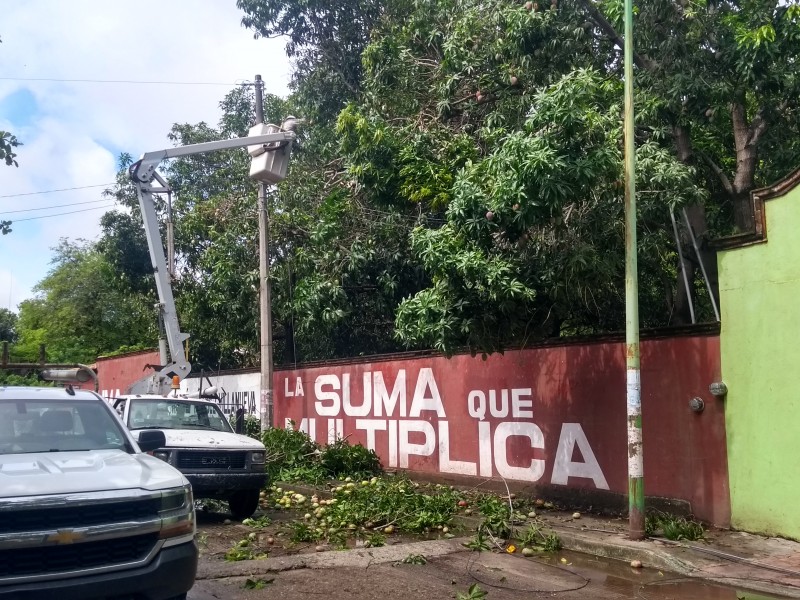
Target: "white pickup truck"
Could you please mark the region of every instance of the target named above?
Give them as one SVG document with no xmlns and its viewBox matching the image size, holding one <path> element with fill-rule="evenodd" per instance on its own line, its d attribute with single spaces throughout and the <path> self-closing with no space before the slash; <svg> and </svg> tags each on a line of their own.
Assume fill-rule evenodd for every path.
<svg viewBox="0 0 800 600">
<path fill-rule="evenodd" d="M 194 501 L 189 483 L 178 470 L 145 452 L 165 445 L 162 431 L 141 431 L 137 443 L 101 396 L 89 391 L 55 388 L 0 387 L 0 599 L 21 600 L 51 598 L 62 600 L 124 597 L 157 600 L 185 598 L 194 582 L 198 557 L 195 535 Z"/>
<path fill-rule="evenodd" d="M 198 399 L 152 395 L 125 395 L 111 401 L 134 437 L 148 430 L 158 429 L 164 432 L 166 444 L 153 452 L 155 456 L 180 470 L 191 483 L 195 497 L 226 500 L 235 519 L 243 519 L 251 516 L 258 507 L 260 493 L 267 481 L 265 466 L 265 447 L 261 442 L 244 435 L 236 434 L 219 408 L 215 403 Z"/>
</svg>

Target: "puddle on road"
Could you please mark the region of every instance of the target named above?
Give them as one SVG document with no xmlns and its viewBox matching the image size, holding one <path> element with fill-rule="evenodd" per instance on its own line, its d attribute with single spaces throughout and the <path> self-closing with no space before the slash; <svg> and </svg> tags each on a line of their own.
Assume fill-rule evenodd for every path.
<svg viewBox="0 0 800 600">
<path fill-rule="evenodd" d="M 651 568 L 635 569 L 622 562 L 566 551 L 547 556 L 543 555 L 532 559 L 523 559 L 495 553 L 483 553 L 470 558 L 467 568 L 468 574 L 475 580 L 485 585 L 526 595 L 536 594 L 538 598 L 563 594 L 570 598 L 585 597 L 609 598 L 631 600 L 778 600 L 777 596 L 765 595 L 745 590 L 747 581 L 731 580 L 730 587 Z"/>
<path fill-rule="evenodd" d="M 640 588 L 637 597 L 646 600 L 685 600 L 689 599 L 708 600 L 773 600 L 776 596 L 765 596 L 761 594 L 693 581 L 682 581 L 655 583 Z"/>
<path fill-rule="evenodd" d="M 544 562 L 572 570 L 590 579 L 594 585 L 605 589 L 622 598 L 641 600 L 776 600 L 781 597 L 756 593 L 742 588 L 746 586 L 746 582 L 732 579 L 730 587 L 682 576 L 652 568 L 635 569 L 620 561 L 609 560 L 563 550 Z M 566 564 L 560 562 L 561 557 L 566 559 Z"/>
</svg>

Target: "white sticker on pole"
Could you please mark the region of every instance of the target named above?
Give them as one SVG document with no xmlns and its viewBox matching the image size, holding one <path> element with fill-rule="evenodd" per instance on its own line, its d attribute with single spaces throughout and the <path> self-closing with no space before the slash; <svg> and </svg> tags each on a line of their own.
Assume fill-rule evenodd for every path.
<svg viewBox="0 0 800 600">
<path fill-rule="evenodd" d="M 640 402 L 641 404 L 640 394 L 641 386 L 640 373 L 639 369 L 627 369 L 627 376 L 626 380 L 627 384 L 626 397 L 627 397 L 628 415 L 636 415 L 640 414 Z"/>
<path fill-rule="evenodd" d="M 634 427 L 629 424 L 628 431 L 628 476 L 632 478 L 643 477 L 643 465 L 642 442 L 642 431 L 640 427 Z"/>
</svg>

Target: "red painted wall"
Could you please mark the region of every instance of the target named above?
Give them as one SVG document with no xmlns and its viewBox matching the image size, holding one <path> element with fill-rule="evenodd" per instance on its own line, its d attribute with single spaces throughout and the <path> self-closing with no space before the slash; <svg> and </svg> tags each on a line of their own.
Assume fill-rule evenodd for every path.
<svg viewBox="0 0 800 600">
<path fill-rule="evenodd" d="M 624 346 L 621 342 L 543 347 L 490 356 L 486 360 L 465 355 L 350 364 L 276 372 L 275 386 L 276 424 L 290 419 L 322 443 L 336 435 L 348 436 L 351 441 L 373 446 L 386 466 L 433 474 L 446 473 L 507 479 L 627 494 L 627 462 Z M 696 517 L 720 525 L 728 525 L 730 518 L 723 405 L 708 392 L 708 385 L 720 377 L 718 336 L 693 336 L 642 342 L 642 386 L 645 494 L 689 501 Z M 399 378 L 405 382 L 405 394 L 398 393 L 398 405 L 389 417 L 382 401 L 379 410 L 373 401 L 382 382 L 390 395 Z M 689 400 L 697 396 L 705 401 L 705 410 L 698 414 L 689 410 Z M 405 413 L 401 413 L 399 403 L 405 395 Z"/>
<path fill-rule="evenodd" d="M 403 468 L 435 476 L 452 474 L 476 480 L 505 478 L 532 486 L 588 494 L 627 494 L 627 455 L 624 344 L 617 342 L 552 345 L 481 358 L 462 355 L 453 357 L 371 358 L 369 362 L 343 362 L 275 373 L 275 422 L 282 425 L 289 418 L 322 443 L 339 436 L 374 447 L 387 468 Z M 722 526 L 729 526 L 730 516 L 723 403 L 709 394 L 708 385 L 720 377 L 719 340 L 718 335 L 693 335 L 642 341 L 642 387 L 645 494 L 687 501 L 697 518 Z M 97 360 L 100 392 L 113 395 L 144 375 L 143 366 L 159 362 L 157 351 Z M 379 411 L 374 402 L 384 390 L 398 393 L 393 412 L 381 401 Z M 706 410 L 698 414 L 688 408 L 692 397 L 703 398 Z M 404 393 L 395 385 L 405 383 Z M 235 392 L 232 381 L 224 384 Z"/>
<path fill-rule="evenodd" d="M 106 398 L 125 393 L 127 389 L 132 383 L 153 372 L 152 369 L 146 369 L 145 365 L 152 364 L 160 364 L 160 359 L 158 351 L 142 351 L 119 356 L 98 358 L 95 364 L 98 378 L 99 393 Z"/>
</svg>

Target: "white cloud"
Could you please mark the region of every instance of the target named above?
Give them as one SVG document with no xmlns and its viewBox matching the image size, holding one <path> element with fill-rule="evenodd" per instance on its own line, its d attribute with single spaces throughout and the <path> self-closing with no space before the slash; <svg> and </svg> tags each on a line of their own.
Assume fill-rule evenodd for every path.
<svg viewBox="0 0 800 600">
<path fill-rule="evenodd" d="M 264 77 L 267 93 L 288 94 L 289 65 L 281 40 L 254 40 L 251 32 L 240 25 L 242 14 L 231 0 L 140 0 L 130 3 L 101 0 L 28 0 L 18 3 L 4 2 L 0 28 L 1 77 L 192 82 L 222 82 L 224 86 L 117 84 L 0 80 L 0 129 L 13 131 L 25 145 L 18 149 L 19 168 L 0 167 L 0 196 L 113 182 L 117 153 L 127 152 L 134 156 L 171 145 L 166 136 L 173 122 L 218 122 L 218 103 L 235 83 L 253 79 L 257 72 Z M 12 234 L 0 237 L 0 306 L 7 306 L 11 296 L 12 308 L 31 295 L 31 288 L 46 275 L 52 255 L 51 250 L 60 237 L 94 239 L 102 209 L 25 222 L 23 218 L 99 206 L 90 204 L 2 216 L 14 211 L 101 199 L 102 187 L 61 193 L 0 198 L 0 219 L 18 219 Z M 30 94 L 33 100 L 20 107 L 19 98 Z"/>
</svg>

